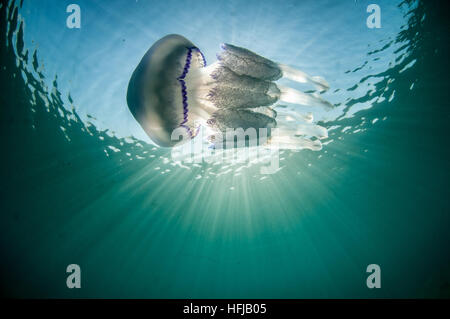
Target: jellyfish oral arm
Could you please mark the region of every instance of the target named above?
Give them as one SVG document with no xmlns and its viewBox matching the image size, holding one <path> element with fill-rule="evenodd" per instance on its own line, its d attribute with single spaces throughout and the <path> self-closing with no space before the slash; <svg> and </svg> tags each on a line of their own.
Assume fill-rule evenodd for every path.
<svg viewBox="0 0 450 319">
<path fill-rule="evenodd" d="M 302 83 L 306 83 L 310 81 L 310 77 L 305 73 L 299 70 L 286 65 L 280 64 L 278 64 L 278 65 L 282 71 L 284 77 L 297 82 Z"/>
<path fill-rule="evenodd" d="M 310 83 L 314 85 L 317 89 L 321 91 L 325 91 L 329 89 L 329 85 L 325 79 L 319 76 L 310 76 L 302 71 L 298 69 L 282 64 L 278 64 L 278 66 L 282 71 L 283 77 L 301 83 Z"/>
<path fill-rule="evenodd" d="M 304 105 L 316 106 L 324 108 L 326 110 L 330 110 L 334 106 L 319 96 L 306 93 L 299 91 L 289 87 L 277 85 L 281 92 L 280 100 L 289 103 Z"/>
<path fill-rule="evenodd" d="M 299 122 L 312 123 L 313 121 L 313 117 L 312 113 L 309 112 L 305 114 L 297 113 L 281 113 L 281 112 L 277 114 L 277 121 L 279 120 L 288 123 L 292 122 L 294 123 Z"/>
</svg>

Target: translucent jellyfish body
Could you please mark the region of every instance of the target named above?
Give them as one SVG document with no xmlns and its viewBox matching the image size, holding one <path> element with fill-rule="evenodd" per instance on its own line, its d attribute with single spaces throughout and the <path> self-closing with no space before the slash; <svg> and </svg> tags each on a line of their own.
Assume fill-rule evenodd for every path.
<svg viewBox="0 0 450 319">
<path fill-rule="evenodd" d="M 321 91 L 328 90 L 328 85 L 322 77 L 312 77 L 299 70 L 269 60 L 246 49 L 227 44 L 222 44 L 222 50 L 217 56 L 219 60 L 208 66 L 202 52 L 190 41 L 179 35 L 168 35 L 156 42 L 146 53 L 132 75 L 128 86 L 127 101 L 130 111 L 151 139 L 161 147 L 172 147 L 180 141 L 171 139 L 174 130 L 182 128 L 189 139 L 196 136 L 201 126 L 205 127 L 210 132 L 223 132 L 231 128 L 241 128 L 245 130 L 249 128 L 267 128 L 270 134 L 272 128 L 278 128 L 277 133 L 268 138 L 266 144 L 289 149 L 299 149 L 306 148 L 318 151 L 322 146 L 320 140 L 327 137 L 327 129 L 315 124 L 311 113 L 303 114 L 299 108 L 289 109 L 275 106 L 280 101 L 299 105 L 316 106 L 328 109 L 333 106 L 316 94 L 310 94 L 276 84 L 275 81 L 283 77 L 299 82 L 313 84 Z"/>
</svg>

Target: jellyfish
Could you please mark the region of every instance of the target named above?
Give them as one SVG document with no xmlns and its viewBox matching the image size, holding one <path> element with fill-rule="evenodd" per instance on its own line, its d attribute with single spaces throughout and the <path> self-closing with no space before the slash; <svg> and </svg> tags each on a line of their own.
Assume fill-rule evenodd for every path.
<svg viewBox="0 0 450 319">
<path fill-rule="evenodd" d="M 162 147 L 172 147 L 181 142 L 172 138 L 173 130 L 182 129 L 189 140 L 196 137 L 201 126 L 212 132 L 223 132 L 229 128 L 267 128 L 270 132 L 277 127 L 277 134 L 269 137 L 266 144 L 288 149 L 304 149 L 319 150 L 323 147 L 320 140 L 328 137 L 326 128 L 314 123 L 312 114 L 301 112 L 301 105 L 320 107 L 327 110 L 334 107 L 317 93 L 307 93 L 275 83 L 278 79 L 285 78 L 302 83 L 311 83 L 321 93 L 330 87 L 323 77 L 309 75 L 295 68 L 271 61 L 249 50 L 229 44 L 221 44 L 221 51 L 217 56 L 217 61 L 207 66 L 205 57 L 198 47 L 181 35 L 172 34 L 162 38 L 151 46 L 134 71 L 129 82 L 127 94 L 127 104 L 132 114 L 153 142 Z M 281 102 L 289 103 L 295 107 L 288 108 Z"/>
</svg>

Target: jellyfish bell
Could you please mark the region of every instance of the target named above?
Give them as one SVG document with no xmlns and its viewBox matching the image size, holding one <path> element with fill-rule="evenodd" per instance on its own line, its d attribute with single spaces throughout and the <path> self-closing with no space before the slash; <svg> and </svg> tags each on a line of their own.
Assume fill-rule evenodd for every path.
<svg viewBox="0 0 450 319">
<path fill-rule="evenodd" d="M 320 140 L 327 137 L 326 129 L 313 123 L 312 114 L 304 115 L 298 105 L 316 106 L 329 109 L 333 106 L 316 94 L 310 94 L 276 84 L 275 81 L 283 77 L 297 82 L 313 84 L 319 91 L 327 91 L 328 85 L 322 77 L 312 77 L 297 69 L 271 61 L 246 49 L 227 44 L 222 44 L 222 50 L 218 55 L 218 61 L 208 66 L 203 54 L 192 42 L 180 35 L 168 35 L 154 43 L 144 56 L 133 73 L 128 86 L 127 101 L 130 111 L 153 142 L 162 147 L 171 147 L 196 137 L 200 127 L 205 127 L 210 133 L 223 132 L 230 128 L 238 128 L 246 130 L 250 128 L 267 128 L 270 133 L 270 128 L 280 128 L 281 136 L 269 138 L 268 143 L 279 145 L 283 148 L 294 149 L 308 148 L 313 150 L 322 149 Z M 295 109 L 273 108 L 279 100 L 296 105 Z"/>
<path fill-rule="evenodd" d="M 154 143 L 166 147 L 175 145 L 171 138 L 173 130 L 183 125 L 190 129 L 186 120 L 187 116 L 187 104 L 183 103 L 182 84 L 180 77 L 184 72 L 187 56 L 191 52 L 191 67 L 200 67 L 198 58 L 192 59 L 192 55 L 197 55 L 199 51 L 194 49 L 194 44 L 180 35 L 168 35 L 154 43 L 144 56 L 133 73 L 128 86 L 127 101 L 130 111 Z"/>
</svg>

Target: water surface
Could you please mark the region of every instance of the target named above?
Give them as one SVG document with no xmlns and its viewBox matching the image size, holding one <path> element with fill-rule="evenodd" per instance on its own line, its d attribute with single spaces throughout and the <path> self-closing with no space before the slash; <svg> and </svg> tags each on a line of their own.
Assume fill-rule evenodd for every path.
<svg viewBox="0 0 450 319">
<path fill-rule="evenodd" d="M 78 1 L 82 11 L 82 29 L 76 30 L 65 27 L 67 1 L 2 1 L 1 6 L 1 126 L 2 136 L 0 241 L 2 290 L 6 296 L 29 297 L 222 298 L 318 298 L 449 297 L 449 153 L 447 148 L 449 27 L 443 8 L 426 1 L 377 1 L 382 10 L 382 29 L 368 29 L 366 23 L 368 1 Z M 331 135 L 321 151 L 282 152 L 278 173 L 263 176 L 256 165 L 201 164 L 180 166 L 171 161 L 170 152 L 154 146 L 128 111 L 125 98 L 128 81 L 139 60 L 152 43 L 168 33 L 181 33 L 203 50 L 207 61 L 213 61 L 222 42 L 243 46 L 273 60 L 297 67 L 311 74 L 324 76 L 332 88 L 323 96 L 336 106 L 332 112 L 314 112 L 319 124 L 327 127 Z M 78 263 L 82 270 L 82 290 L 66 289 L 66 265 Z M 366 285 L 366 266 L 376 262 L 382 269 L 382 289 L 369 290 Z"/>
</svg>

